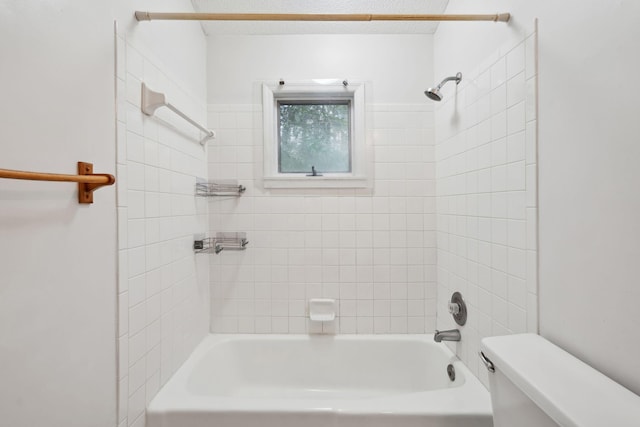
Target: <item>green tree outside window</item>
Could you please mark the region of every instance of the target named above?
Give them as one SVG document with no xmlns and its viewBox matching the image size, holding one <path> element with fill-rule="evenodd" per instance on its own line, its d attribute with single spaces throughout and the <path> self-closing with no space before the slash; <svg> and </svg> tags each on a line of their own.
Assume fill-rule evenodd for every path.
<svg viewBox="0 0 640 427">
<path fill-rule="evenodd" d="M 318 173 L 351 173 L 350 114 L 350 101 L 329 101 L 311 102 L 279 101 L 278 106 L 279 119 L 278 136 L 279 140 L 278 155 L 280 173 L 310 173 L 313 166 Z"/>
</svg>

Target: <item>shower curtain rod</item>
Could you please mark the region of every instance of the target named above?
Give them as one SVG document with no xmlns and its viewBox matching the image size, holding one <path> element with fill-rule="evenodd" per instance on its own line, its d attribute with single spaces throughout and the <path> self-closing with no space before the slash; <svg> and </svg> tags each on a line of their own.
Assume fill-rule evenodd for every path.
<svg viewBox="0 0 640 427">
<path fill-rule="evenodd" d="M 136 11 L 135 16 L 138 21 L 165 20 L 201 20 L 224 21 L 481 21 L 508 22 L 510 18 L 510 13 L 482 14 L 458 14 L 454 15 L 432 14 L 419 15 L 405 14 L 271 14 L 249 13 L 175 13 Z"/>
</svg>

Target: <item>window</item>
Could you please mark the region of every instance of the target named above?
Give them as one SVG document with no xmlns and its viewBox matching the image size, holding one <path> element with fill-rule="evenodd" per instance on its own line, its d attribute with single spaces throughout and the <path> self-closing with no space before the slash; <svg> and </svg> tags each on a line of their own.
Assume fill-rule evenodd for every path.
<svg viewBox="0 0 640 427">
<path fill-rule="evenodd" d="M 350 137 L 351 133 L 350 114 L 351 104 L 349 100 L 339 101 L 278 101 L 278 173 L 285 173 L 344 173 L 351 173 L 351 146 Z"/>
<path fill-rule="evenodd" d="M 364 112 L 364 85 L 332 80 L 329 84 L 308 83 L 263 85 L 264 143 L 264 185 L 268 188 L 288 188 L 305 187 L 316 188 L 331 187 L 346 188 L 350 187 L 359 188 L 367 187 Z"/>
</svg>

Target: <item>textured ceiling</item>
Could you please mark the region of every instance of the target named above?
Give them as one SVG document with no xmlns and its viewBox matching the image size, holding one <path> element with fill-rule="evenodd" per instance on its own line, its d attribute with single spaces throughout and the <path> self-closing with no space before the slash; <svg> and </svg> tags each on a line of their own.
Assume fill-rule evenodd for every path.
<svg viewBox="0 0 640 427">
<path fill-rule="evenodd" d="M 439 14 L 444 12 L 449 0 L 192 0 L 196 12 L 221 13 L 314 13 L 347 14 L 353 13 L 370 14 Z M 267 34 L 433 34 L 437 28 L 438 22 L 386 22 L 382 21 L 370 22 L 314 22 L 222 21 L 203 21 L 203 28 L 207 34 L 242 34 L 246 35 Z"/>
</svg>

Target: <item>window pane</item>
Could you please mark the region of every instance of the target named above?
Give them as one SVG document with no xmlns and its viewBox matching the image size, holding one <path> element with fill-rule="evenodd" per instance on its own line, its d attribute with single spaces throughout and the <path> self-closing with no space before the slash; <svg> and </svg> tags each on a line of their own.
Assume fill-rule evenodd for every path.
<svg viewBox="0 0 640 427">
<path fill-rule="evenodd" d="M 279 115 L 279 173 L 311 173 L 312 165 L 318 173 L 325 173 L 337 172 L 346 173 L 351 172 L 350 137 L 350 101 L 292 102 L 279 101 L 278 105 Z"/>
</svg>

